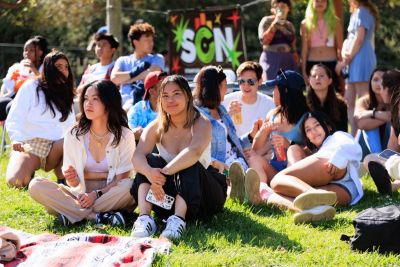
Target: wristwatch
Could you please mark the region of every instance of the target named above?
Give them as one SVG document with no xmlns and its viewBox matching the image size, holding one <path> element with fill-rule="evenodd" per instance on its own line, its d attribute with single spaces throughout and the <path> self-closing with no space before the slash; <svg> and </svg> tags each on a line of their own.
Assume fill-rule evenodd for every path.
<svg viewBox="0 0 400 267">
<path fill-rule="evenodd" d="M 98 198 L 102 196 L 103 194 L 104 193 L 100 190 L 95 190 L 97 197 Z"/>
</svg>

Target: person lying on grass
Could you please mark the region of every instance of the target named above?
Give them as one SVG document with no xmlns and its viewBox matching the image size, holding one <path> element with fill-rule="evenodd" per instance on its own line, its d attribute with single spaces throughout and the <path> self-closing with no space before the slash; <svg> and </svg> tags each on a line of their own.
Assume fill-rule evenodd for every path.
<svg viewBox="0 0 400 267">
<path fill-rule="evenodd" d="M 133 132 L 128 128 L 127 116 L 122 107 L 121 96 L 115 84 L 107 80 L 101 80 L 90 83 L 83 88 L 80 100 L 80 108 L 83 112 L 78 122 L 65 136 L 64 143 L 63 172 L 68 186 L 56 183 L 44 178 L 34 178 L 29 185 L 29 193 L 33 199 L 45 206 L 46 210 L 50 213 L 58 216 L 59 221 L 62 225 L 67 226 L 86 219 L 101 223 L 114 225 L 125 225 L 125 220 L 121 212 L 113 212 L 117 210 L 133 211 L 134 201 L 129 192 L 133 182 L 129 177 L 133 168 L 132 159 L 135 148 L 135 140 Z"/>
<path fill-rule="evenodd" d="M 351 135 L 340 131 L 334 132 L 334 125 L 324 113 L 315 111 L 307 114 L 301 126 L 301 130 L 306 139 L 306 149 L 297 145 L 291 146 L 290 150 L 295 150 L 303 155 L 303 159 L 288 167 L 275 175 L 271 182 L 272 191 L 266 193 L 266 197 L 261 201 L 259 190 L 259 178 L 255 175 L 251 176 L 251 180 L 246 182 L 246 186 L 251 195 L 259 197 L 259 203 L 263 202 L 295 211 L 294 222 L 299 223 L 334 218 L 335 210 L 333 206 L 336 202 L 340 205 L 354 205 L 363 197 L 363 191 L 358 172 L 362 153 L 361 148 Z"/>
</svg>

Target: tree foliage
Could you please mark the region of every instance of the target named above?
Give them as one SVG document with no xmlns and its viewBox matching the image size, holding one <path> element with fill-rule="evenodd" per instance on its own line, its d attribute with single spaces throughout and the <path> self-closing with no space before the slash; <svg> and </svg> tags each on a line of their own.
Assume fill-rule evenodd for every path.
<svg viewBox="0 0 400 267">
<path fill-rule="evenodd" d="M 100 27 L 105 25 L 106 13 L 106 0 L 27 0 L 22 7 L 15 9 L 0 9 L 0 43 L 23 44 L 31 35 L 40 34 L 46 37 L 52 46 L 61 47 L 71 50 L 80 50 L 81 58 L 86 54 L 85 49 L 91 35 Z M 202 8 L 220 6 L 244 5 L 253 1 L 249 0 L 193 0 L 189 1 L 185 0 L 122 0 L 123 11 L 122 15 L 123 35 L 125 39 L 121 40 L 124 47 L 124 54 L 129 53 L 130 47 L 126 39 L 126 35 L 130 27 L 138 18 L 149 22 L 155 26 L 157 33 L 155 48 L 158 52 L 167 48 L 168 30 L 166 26 L 166 14 L 160 13 L 175 9 Z M 373 2 L 379 6 L 381 18 L 381 28 L 376 34 L 376 50 L 379 63 L 398 67 L 400 60 L 397 55 L 400 54 L 400 48 L 397 44 L 400 40 L 400 22 L 396 17 L 400 10 L 400 0 L 378 0 Z M 244 8 L 242 12 L 248 56 L 250 60 L 257 60 L 261 51 L 261 46 L 258 40 L 257 33 L 258 24 L 261 18 L 270 13 L 269 1 L 264 1 Z M 307 0 L 299 0 L 294 3 L 290 18 L 298 26 L 304 15 Z M 343 1 L 345 13 L 345 26 L 349 18 L 347 1 Z M 3 76 L 5 66 L 0 66 L 0 71 Z M 9 64 L 2 61 L 2 65 Z M 149 9 L 157 12 L 148 12 Z M 1 52 L 5 49 L 0 46 Z M 93 58 L 93 53 L 88 55 Z M 300 46 L 299 38 L 297 45 Z"/>
</svg>

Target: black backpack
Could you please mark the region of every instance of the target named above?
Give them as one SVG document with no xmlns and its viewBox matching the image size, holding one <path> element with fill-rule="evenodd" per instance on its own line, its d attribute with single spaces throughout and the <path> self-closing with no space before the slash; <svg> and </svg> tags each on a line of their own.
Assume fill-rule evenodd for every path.
<svg viewBox="0 0 400 267">
<path fill-rule="evenodd" d="M 391 252 L 400 254 L 400 206 L 392 205 L 376 208 L 369 208 L 359 213 L 353 221 L 353 224 L 355 228 L 355 234 L 352 238 L 346 235 L 341 235 L 341 240 L 349 242 L 352 250 L 367 251 L 371 251 L 376 249 L 379 253 L 384 253 Z"/>
</svg>

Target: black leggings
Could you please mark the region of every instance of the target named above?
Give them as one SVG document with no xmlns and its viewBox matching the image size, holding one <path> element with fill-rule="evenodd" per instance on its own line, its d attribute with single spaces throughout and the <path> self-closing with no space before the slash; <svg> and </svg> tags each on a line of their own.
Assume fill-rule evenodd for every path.
<svg viewBox="0 0 400 267">
<path fill-rule="evenodd" d="M 167 181 L 163 187 L 165 194 L 172 196 L 180 195 L 185 200 L 187 207 L 186 219 L 206 219 L 223 209 L 227 194 L 227 190 L 226 177 L 218 172 L 215 168 L 211 167 L 205 169 L 201 163 L 198 162 L 193 165 L 173 175 L 167 175 Z M 143 174 L 137 173 L 130 191 L 137 204 L 138 200 L 138 191 L 140 184 L 145 183 L 151 184 Z M 147 157 L 148 164 L 154 168 L 163 168 L 167 163 L 159 154 L 149 154 Z M 153 206 L 154 212 L 161 218 L 166 218 L 174 213 L 174 205 L 171 210 L 166 210 L 157 206 Z"/>
</svg>

